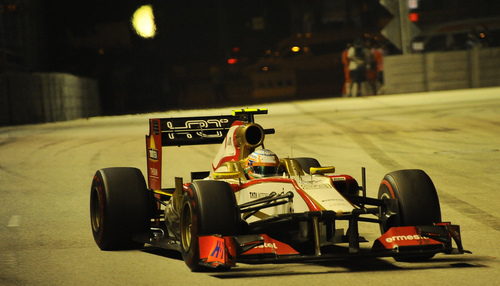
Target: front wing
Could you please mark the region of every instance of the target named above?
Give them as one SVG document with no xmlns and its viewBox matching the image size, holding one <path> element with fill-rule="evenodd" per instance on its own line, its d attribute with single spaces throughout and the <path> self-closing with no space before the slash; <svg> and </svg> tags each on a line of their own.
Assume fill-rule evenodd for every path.
<svg viewBox="0 0 500 286">
<path fill-rule="evenodd" d="M 460 234 L 460 226 L 449 223 L 440 223 L 430 226 L 413 226 L 393 227 L 376 239 L 371 248 L 353 248 L 348 246 L 334 245 L 322 247 L 320 252 L 309 254 L 300 253 L 291 246 L 275 239 L 265 234 L 234 236 L 226 236 L 212 235 L 199 237 L 200 253 L 200 264 L 206 266 L 215 268 L 220 266 L 227 267 L 233 266 L 238 262 L 253 264 L 268 263 L 283 263 L 313 261 L 336 260 L 354 259 L 366 257 L 431 257 L 436 253 L 455 254 L 471 253 L 463 249 Z M 452 247 L 454 241 L 456 248 Z"/>
</svg>

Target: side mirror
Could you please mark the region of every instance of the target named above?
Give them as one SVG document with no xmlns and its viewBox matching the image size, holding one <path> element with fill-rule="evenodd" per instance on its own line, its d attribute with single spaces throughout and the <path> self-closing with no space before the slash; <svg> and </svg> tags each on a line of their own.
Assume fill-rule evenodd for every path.
<svg viewBox="0 0 500 286">
<path fill-rule="evenodd" d="M 310 173 L 311 175 L 318 174 L 335 173 L 335 167 L 333 166 L 328 166 L 324 167 L 310 167 Z"/>
</svg>

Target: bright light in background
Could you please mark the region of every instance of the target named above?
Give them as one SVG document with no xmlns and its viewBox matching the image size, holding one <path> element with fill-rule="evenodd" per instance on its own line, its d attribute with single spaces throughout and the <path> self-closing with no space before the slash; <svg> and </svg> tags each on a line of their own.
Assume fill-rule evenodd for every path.
<svg viewBox="0 0 500 286">
<path fill-rule="evenodd" d="M 234 58 L 229 58 L 228 60 L 227 58 L 227 63 L 230 64 L 236 64 L 238 61 L 238 59 Z"/>
<path fill-rule="evenodd" d="M 291 46 L 291 51 L 295 53 L 299 52 L 300 51 L 300 47 L 298 46 L 293 46 L 292 48 Z"/>
<path fill-rule="evenodd" d="M 154 19 L 153 10 L 151 5 L 143 5 L 136 10 L 132 16 L 131 21 L 132 21 L 132 25 L 138 35 L 144 38 L 153 38 L 156 33 L 156 25 Z"/>
<path fill-rule="evenodd" d="M 419 14 L 414 12 L 410 13 L 409 12 L 408 17 L 411 22 L 418 22 L 419 20 Z"/>
</svg>

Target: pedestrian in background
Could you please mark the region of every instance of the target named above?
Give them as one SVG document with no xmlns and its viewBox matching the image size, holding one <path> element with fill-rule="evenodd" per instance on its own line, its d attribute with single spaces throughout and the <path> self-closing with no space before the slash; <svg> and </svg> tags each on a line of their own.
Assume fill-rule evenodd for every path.
<svg viewBox="0 0 500 286">
<path fill-rule="evenodd" d="M 384 82 L 384 76 L 383 71 L 384 67 L 383 60 L 385 53 L 383 47 L 378 43 L 376 43 L 372 50 L 372 55 L 373 53 L 374 60 L 376 67 L 377 80 L 376 83 L 377 84 L 376 89 L 376 94 L 380 94 L 381 87 L 383 86 Z"/>
<path fill-rule="evenodd" d="M 482 46 L 482 44 L 479 37 L 478 38 L 477 33 L 474 28 L 472 30 L 468 32 L 467 37 L 466 43 L 465 44 L 467 49 L 472 49 L 477 48 Z"/>
<path fill-rule="evenodd" d="M 367 67 L 367 79 L 368 85 L 370 89 L 370 94 L 378 94 L 383 84 L 383 59 L 384 53 L 382 47 L 377 41 L 373 41 L 369 43 L 370 50 L 369 51 L 370 55 Z"/>
<path fill-rule="evenodd" d="M 349 71 L 351 82 L 349 92 L 349 96 L 360 96 L 364 94 L 363 90 L 366 79 L 366 67 L 369 54 L 363 44 L 362 40 L 357 38 L 354 42 L 353 46 L 348 49 Z"/>
<path fill-rule="evenodd" d="M 341 57 L 342 65 L 343 63 L 344 83 L 342 89 L 342 96 L 344 97 L 349 96 L 350 92 L 351 81 L 349 65 L 348 52 L 349 48 L 352 47 L 352 43 L 348 43 L 346 47 L 342 52 Z"/>
</svg>

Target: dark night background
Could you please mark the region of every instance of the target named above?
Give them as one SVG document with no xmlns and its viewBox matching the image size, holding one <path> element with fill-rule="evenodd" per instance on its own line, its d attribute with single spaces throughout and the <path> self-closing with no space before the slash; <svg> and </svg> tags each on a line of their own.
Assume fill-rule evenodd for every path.
<svg viewBox="0 0 500 286">
<path fill-rule="evenodd" d="M 103 114 L 116 114 L 154 111 L 176 108 L 250 103 L 256 101 L 282 100 L 290 97 L 251 96 L 255 85 L 252 80 L 259 78 L 263 65 L 275 72 L 294 70 L 296 90 L 293 98 L 310 98 L 340 95 L 340 87 L 343 81 L 340 53 L 346 44 L 359 37 L 369 38 L 385 45 L 389 53 L 400 53 L 380 32 L 393 16 L 376 0 L 279 0 L 231 1 L 227 0 L 201 1 L 187 0 L 183 1 L 95 0 L 83 1 L 43 0 L 0 0 L 1 9 L 0 34 L 0 72 L 62 72 L 98 80 Z M 447 21 L 496 16 L 500 14 L 500 1 L 488 0 L 420 0 L 421 16 L 418 24 L 421 29 Z M 130 23 L 131 16 L 138 7 L 152 3 L 158 34 L 152 39 L 143 39 L 136 35 Z M 287 49 L 294 43 L 308 47 L 308 53 L 291 55 Z M 221 96 L 217 90 L 217 82 L 225 88 Z M 235 64 L 227 64 L 230 58 L 238 60 Z"/>
</svg>

